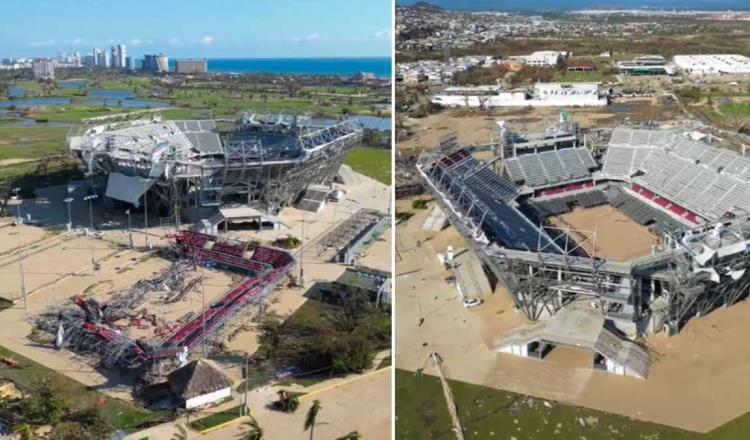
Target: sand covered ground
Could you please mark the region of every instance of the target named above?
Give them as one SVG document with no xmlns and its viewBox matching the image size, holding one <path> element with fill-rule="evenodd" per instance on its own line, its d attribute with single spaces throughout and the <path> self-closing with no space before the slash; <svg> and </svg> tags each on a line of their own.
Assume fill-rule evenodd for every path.
<svg viewBox="0 0 750 440">
<path fill-rule="evenodd" d="M 658 239 L 647 228 L 634 222 L 627 216 L 610 205 L 603 205 L 591 208 L 577 208 L 570 212 L 557 216 L 548 217 L 551 223 L 564 229 L 569 228 L 577 240 L 588 252 L 600 257 L 620 261 L 626 261 L 641 256 L 650 254 L 652 246 L 658 243 Z"/>
<path fill-rule="evenodd" d="M 58 233 L 62 237 L 70 238 L 63 243 L 41 251 L 27 258 L 28 307 L 23 309 L 23 302 L 19 301 L 11 308 L 2 312 L 4 324 L 0 339 L 0 345 L 34 360 L 50 368 L 61 372 L 86 385 L 96 386 L 102 391 L 117 397 L 130 399 L 130 380 L 115 373 L 97 369 L 90 360 L 66 350 L 58 351 L 51 346 L 40 345 L 28 339 L 34 321 L 39 313 L 49 309 L 69 305 L 74 295 L 91 295 L 104 300 L 110 292 L 127 289 L 141 279 L 148 277 L 169 263 L 151 252 L 140 249 L 131 250 L 102 239 L 95 239 L 96 259 L 101 268 L 94 276 L 90 274 L 90 251 L 86 245 L 90 242 L 88 237 Z M 14 286 L 20 284 L 20 277 L 15 264 L 2 270 L 3 285 Z M 19 226 L 22 234 L 37 228 L 32 226 Z"/>
<path fill-rule="evenodd" d="M 320 213 L 312 214 L 292 208 L 285 208 L 280 216 L 286 224 L 295 224 L 295 230 L 253 232 L 249 231 L 230 231 L 228 235 L 235 235 L 248 239 L 260 239 L 270 241 L 277 236 L 284 236 L 290 233 L 296 236 L 301 236 L 301 219 L 305 218 L 305 242 L 302 254 L 305 277 L 305 289 L 278 289 L 269 296 L 268 311 L 284 316 L 289 316 L 305 302 L 307 290 L 317 282 L 336 280 L 344 271 L 346 266 L 318 261 L 315 257 L 315 244 L 323 235 L 348 218 L 357 210 L 363 208 L 376 209 L 386 213 L 389 207 L 390 187 L 362 175 L 358 175 L 358 181 L 356 185 L 341 186 L 347 193 L 345 198 L 337 203 L 329 203 Z M 391 230 L 387 229 L 366 251 L 366 255 L 359 260 L 360 265 L 382 270 L 390 270 L 390 254 Z M 252 353 L 257 349 L 257 332 L 252 325 L 249 330 L 238 332 L 228 344 L 228 349 L 233 352 Z M 300 259 L 300 248 L 291 250 L 296 258 Z M 232 367 L 232 373 L 240 374 L 238 369 Z M 300 272 L 298 267 L 294 271 L 295 277 Z"/>
<path fill-rule="evenodd" d="M 436 350 L 445 361 L 446 373 L 450 378 L 574 404 L 696 431 L 708 431 L 750 411 L 750 383 L 745 379 L 750 363 L 750 347 L 740 342 L 750 329 L 750 302 L 745 301 L 730 308 L 718 310 L 706 317 L 692 319 L 679 335 L 670 338 L 662 333 L 648 337 L 653 361 L 647 380 L 642 380 L 592 371 L 579 353 L 554 350 L 549 359 L 540 361 L 496 353 L 495 345 L 509 330 L 524 322 L 525 318 L 514 310 L 510 296 L 500 288 L 479 308 L 467 309 L 462 308 L 454 285 L 445 284 L 444 277 L 449 275 L 438 263 L 436 252 L 444 252 L 446 245 L 463 246 L 463 241 L 452 227 L 436 234 L 422 231 L 421 225 L 428 212 L 418 211 L 414 217 L 397 228 L 397 253 L 395 309 L 397 367 L 413 371 L 425 366 L 428 353 Z M 626 241 L 631 238 L 623 235 L 620 240 Z"/>
<path fill-rule="evenodd" d="M 66 232 L 63 227 L 67 219 L 66 205 L 62 201 L 68 190 L 63 186 L 39 190 L 37 199 L 22 200 L 22 215 L 30 214 L 45 226 L 12 226 L 8 217 L 0 221 L 0 296 L 12 299 L 19 298 L 21 278 L 18 264 L 17 241 L 19 236 L 9 234 L 18 231 L 26 254 L 24 261 L 29 308 L 24 309 L 21 302 L 3 313 L 5 331 L 0 336 L 0 344 L 83 383 L 120 398 L 130 399 L 131 380 L 112 371 L 106 371 L 93 367 L 91 360 L 65 350 L 58 351 L 27 339 L 37 315 L 50 307 L 71 304 L 71 298 L 76 295 L 91 296 L 105 303 L 116 292 L 129 288 L 141 279 L 148 278 L 171 263 L 158 256 L 156 250 L 169 244 L 168 233 L 152 215 L 149 222 L 148 237 L 152 250 L 146 247 L 141 213 L 133 216 L 133 241 L 136 249 L 128 248 L 127 217 L 104 212 L 98 204 L 93 207 L 97 234 L 93 241 L 95 258 L 101 269 L 94 275 L 90 274 L 91 236 L 83 235 L 82 227 L 88 224 L 88 208 L 80 199 L 73 203 L 73 232 Z M 379 209 L 385 212 L 389 207 L 390 187 L 360 175 L 357 184 L 343 187 L 347 194 L 342 202 L 329 204 L 321 213 L 311 214 L 287 207 L 280 216 L 293 230 L 276 233 L 241 231 L 237 235 L 244 240 L 261 238 L 266 242 L 283 235 L 301 230 L 301 219 L 305 218 L 305 239 L 308 244 L 362 207 Z M 190 292 L 183 301 L 170 305 L 161 304 L 152 297 L 142 307 L 172 321 L 190 312 L 199 312 L 202 304 L 200 292 Z M 284 316 L 291 314 L 304 302 L 306 289 L 280 288 L 271 294 L 269 309 Z M 318 281 L 331 281 L 344 271 L 344 266 L 316 261 L 304 257 L 306 288 Z M 232 284 L 235 277 L 219 271 L 199 269 L 206 277 L 205 290 L 207 303 L 223 294 Z M 253 353 L 257 347 L 256 335 L 252 329 L 238 335 L 230 344 L 230 350 Z M 376 267 L 384 266 L 390 257 L 382 253 L 387 245 L 377 241 L 368 251 L 367 260 Z M 239 379 L 239 369 L 234 365 L 227 365 L 230 376 Z M 292 250 L 298 258 L 300 250 Z"/>
<path fill-rule="evenodd" d="M 418 152 L 426 148 L 431 149 L 437 145 L 442 137 L 452 133 L 457 135 L 458 143 L 462 145 L 482 145 L 490 143 L 493 123 L 498 120 L 506 120 L 516 131 L 523 132 L 541 131 L 559 119 L 559 108 L 536 108 L 531 113 L 523 109 L 483 111 L 468 109 L 447 109 L 435 114 L 419 119 L 407 119 L 405 124 L 413 134 L 397 144 L 397 150 L 403 152 Z M 577 122 L 586 127 L 605 122 L 609 119 L 615 117 L 613 113 L 605 109 L 581 108 L 566 109 L 570 116 L 571 120 Z"/>
<path fill-rule="evenodd" d="M 249 392 L 249 404 L 251 413 L 265 432 L 265 439 L 308 439 L 311 432 L 303 430 L 306 414 L 314 399 L 320 400 L 321 407 L 315 429 L 315 438 L 332 439 L 341 437 L 355 430 L 366 439 L 390 439 L 391 427 L 391 383 L 392 369 L 389 367 L 356 376 L 328 380 L 308 388 L 292 387 L 281 387 L 287 390 L 293 390 L 306 393 L 300 400 L 300 407 L 295 413 L 287 414 L 271 410 L 265 407 L 272 401 L 277 399 L 276 391 L 281 388 L 272 386 L 257 388 Z M 157 440 L 168 440 L 178 433 L 176 425 L 185 423 L 185 418 L 180 418 L 173 423 L 167 423 L 129 435 L 126 440 L 139 440 L 145 437 Z M 201 435 L 188 430 L 189 438 L 199 438 L 209 440 L 223 440 L 236 438 L 247 429 L 243 424 L 244 419 L 240 419 L 226 427 Z M 240 401 L 236 400 L 211 410 L 227 409 L 234 406 Z"/>
<path fill-rule="evenodd" d="M 329 202 L 319 213 L 312 213 L 291 207 L 284 208 L 278 217 L 287 227 L 276 231 L 268 230 L 261 231 L 235 230 L 230 229 L 226 235 L 233 237 L 258 240 L 268 244 L 277 238 L 291 235 L 301 238 L 304 221 L 304 244 L 306 249 L 310 249 L 307 257 L 311 257 L 316 238 L 317 239 L 351 216 L 357 211 L 364 208 L 378 210 L 384 213 L 388 211 L 391 187 L 360 174 L 355 185 L 334 185 L 346 192 L 345 196 L 338 202 Z"/>
</svg>

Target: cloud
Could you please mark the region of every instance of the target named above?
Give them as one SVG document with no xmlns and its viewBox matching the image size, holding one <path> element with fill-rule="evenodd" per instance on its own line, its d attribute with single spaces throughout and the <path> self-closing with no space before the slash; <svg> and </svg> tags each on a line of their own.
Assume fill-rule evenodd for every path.
<svg viewBox="0 0 750 440">
<path fill-rule="evenodd" d="M 182 46 L 182 42 L 179 38 L 175 37 L 171 38 L 168 41 L 169 46 L 173 47 L 177 47 Z"/>
<path fill-rule="evenodd" d="M 215 40 L 213 36 L 209 35 L 206 35 L 201 38 L 201 43 L 205 45 L 211 45 L 214 41 Z"/>
<path fill-rule="evenodd" d="M 293 42 L 298 44 L 301 43 L 311 43 L 315 41 L 320 39 L 320 34 L 317 32 L 315 32 L 302 37 L 293 37 L 292 40 Z"/>
<path fill-rule="evenodd" d="M 56 41 L 53 39 L 49 39 L 47 40 L 35 42 L 31 42 L 30 45 L 33 47 L 51 47 L 56 46 Z"/>
<path fill-rule="evenodd" d="M 75 46 L 79 46 L 84 44 L 84 40 L 80 37 L 77 37 L 72 40 L 72 44 Z"/>
<path fill-rule="evenodd" d="M 130 43 L 128 43 L 132 46 L 137 47 L 143 45 L 144 43 L 142 40 L 136 37 L 136 38 L 131 39 Z"/>
</svg>

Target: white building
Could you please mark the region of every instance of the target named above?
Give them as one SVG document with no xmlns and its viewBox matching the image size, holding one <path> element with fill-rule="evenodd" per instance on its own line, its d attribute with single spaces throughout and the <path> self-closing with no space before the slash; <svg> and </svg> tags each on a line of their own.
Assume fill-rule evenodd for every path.
<svg viewBox="0 0 750 440">
<path fill-rule="evenodd" d="M 746 75 L 750 74 L 750 58 L 742 55 L 734 54 L 712 54 L 708 55 L 675 55 L 673 60 L 676 67 L 688 75 L 694 76 L 717 75 Z"/>
<path fill-rule="evenodd" d="M 114 68 L 127 68 L 127 51 L 125 45 L 120 44 L 115 46 L 111 46 L 111 66 Z"/>
<path fill-rule="evenodd" d="M 567 51 L 536 51 L 529 55 L 516 56 L 512 58 L 522 62 L 527 65 L 535 67 L 555 67 L 569 56 Z"/>
<path fill-rule="evenodd" d="M 407 63 L 400 63 L 396 65 L 396 75 L 397 79 L 406 83 L 416 83 L 421 81 L 425 81 L 433 83 L 450 83 L 457 74 L 477 68 L 491 66 L 495 64 L 495 60 L 489 56 L 464 56 L 466 57 L 451 58 L 447 61 L 425 60 Z"/>
<path fill-rule="evenodd" d="M 499 86 L 455 87 L 446 88 L 442 94 L 436 95 L 432 98 L 432 102 L 446 107 L 480 107 L 484 108 L 499 107 L 523 107 L 530 106 L 534 107 L 587 106 L 605 106 L 609 103 L 606 94 L 600 90 L 599 83 L 593 82 L 580 82 L 578 83 L 538 83 L 531 89 L 504 90 Z"/>
<path fill-rule="evenodd" d="M 121 68 L 127 68 L 127 51 L 125 45 L 120 44 L 115 47 L 117 56 L 117 63 L 113 66 Z"/>
<path fill-rule="evenodd" d="M 143 70 L 153 73 L 164 73 L 169 71 L 168 63 L 168 57 L 162 53 L 157 55 L 145 55 L 144 59 Z"/>
<path fill-rule="evenodd" d="M 232 381 L 210 360 L 200 359 L 191 362 L 171 372 L 167 377 L 172 391 L 186 409 L 200 407 L 221 401 L 231 396 Z"/>
<path fill-rule="evenodd" d="M 50 59 L 35 59 L 32 63 L 33 78 L 36 80 L 55 80 L 55 64 L 54 60 Z"/>
</svg>

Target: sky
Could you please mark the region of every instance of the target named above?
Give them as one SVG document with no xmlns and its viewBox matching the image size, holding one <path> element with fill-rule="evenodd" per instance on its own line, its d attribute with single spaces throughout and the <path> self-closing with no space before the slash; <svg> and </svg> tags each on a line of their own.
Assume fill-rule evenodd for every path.
<svg viewBox="0 0 750 440">
<path fill-rule="evenodd" d="M 90 53 L 94 47 L 103 49 L 117 43 L 125 44 L 129 55 L 163 52 L 171 57 L 242 58 L 348 57 L 391 56 L 392 0 L 94 0 L 4 0 L 0 18 L 0 57 L 32 57 L 55 56 L 59 51 Z"/>
<path fill-rule="evenodd" d="M 605 7 L 610 8 L 637 8 L 646 7 L 654 9 L 668 8 L 712 10 L 724 10 L 728 9 L 741 10 L 750 10 L 750 0 L 563 0 L 529 0 L 522 2 L 507 0 L 426 0 L 430 3 L 449 9 L 468 10 L 539 10 L 550 9 L 555 10 Z M 397 0 L 398 5 L 411 5 L 420 0 Z"/>
</svg>

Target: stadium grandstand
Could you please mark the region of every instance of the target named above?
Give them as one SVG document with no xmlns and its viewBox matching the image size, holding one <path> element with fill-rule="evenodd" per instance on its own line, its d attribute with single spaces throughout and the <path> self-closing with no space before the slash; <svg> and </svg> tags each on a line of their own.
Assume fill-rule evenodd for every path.
<svg viewBox="0 0 750 440">
<path fill-rule="evenodd" d="M 472 155 L 479 148 L 445 144 L 422 155 L 417 166 L 421 178 L 451 222 L 494 277 L 507 289 L 516 306 L 532 323 L 500 344 L 499 350 L 513 354 L 540 357 L 553 345 L 570 345 L 589 348 L 595 353 L 594 368 L 646 378 L 648 367 L 647 353 L 632 343 L 635 337 L 662 331 L 676 335 L 689 319 L 709 313 L 717 307 L 732 305 L 746 296 L 750 287 L 750 261 L 745 250 L 750 242 L 750 160 L 729 150 L 699 141 L 679 131 L 619 127 L 608 130 L 609 139 L 594 149 L 581 142 L 580 130 L 561 117 L 561 123 L 544 133 L 524 136 L 509 131 L 503 122 L 491 148 L 497 157 L 484 163 Z M 602 208 L 615 209 L 626 216 L 617 222 L 630 222 L 653 239 L 646 248 L 626 258 L 603 257 L 603 245 L 596 238 L 613 221 L 608 215 L 590 216 L 587 221 L 597 220 L 594 231 L 579 230 L 565 222 L 566 215 Z M 514 148 L 508 141 L 539 139 L 535 148 Z M 575 343 L 574 328 L 584 329 Z M 560 315 L 572 306 L 579 311 Z M 629 237 L 614 237 L 627 245 Z"/>
<path fill-rule="evenodd" d="M 138 207 L 145 201 L 165 217 L 194 222 L 211 218 L 223 206 L 247 206 L 272 215 L 305 197 L 308 187 L 330 186 L 349 150 L 361 141 L 363 128 L 355 119 L 321 124 L 304 115 L 268 114 L 244 114 L 232 124 L 227 121 L 201 120 L 165 121 L 156 113 L 149 118 L 137 113 L 88 119 L 72 129 L 68 137 L 69 149 L 79 160 L 95 191 L 104 196 L 107 203 Z"/>
</svg>

